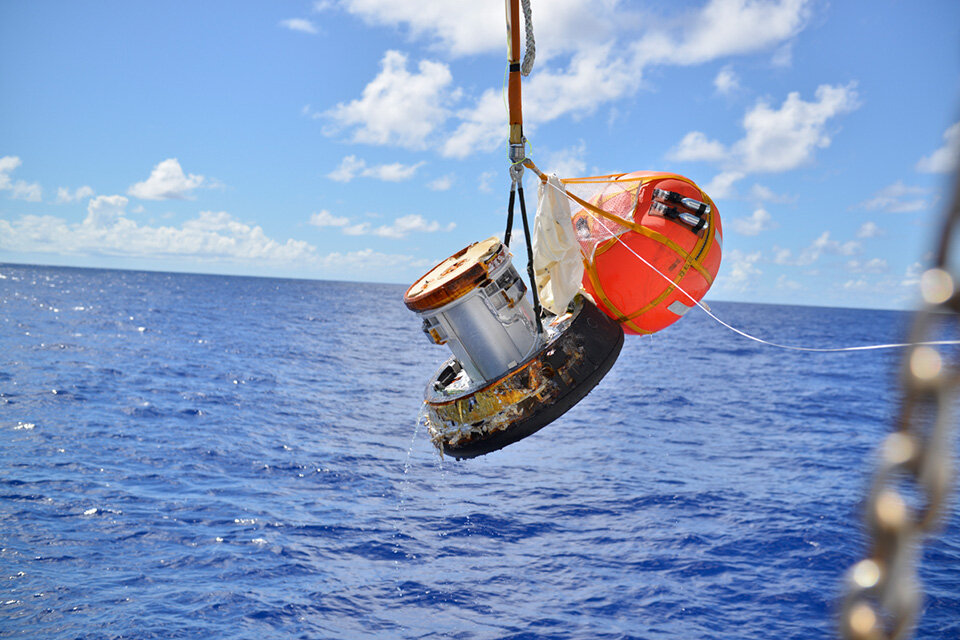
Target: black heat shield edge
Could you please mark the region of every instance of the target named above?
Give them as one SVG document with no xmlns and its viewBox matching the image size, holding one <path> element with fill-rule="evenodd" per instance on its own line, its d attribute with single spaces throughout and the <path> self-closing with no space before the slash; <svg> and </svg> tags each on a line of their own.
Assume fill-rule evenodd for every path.
<svg viewBox="0 0 960 640">
<path fill-rule="evenodd" d="M 562 339 L 573 340 L 582 339 L 584 359 L 570 372 L 575 384 L 567 386 L 564 393 L 552 403 L 543 406 L 528 417 L 479 441 L 471 441 L 460 447 L 443 446 L 444 453 L 459 460 L 476 457 L 501 449 L 538 431 L 558 418 L 584 398 L 602 379 L 617 360 L 624 341 L 624 334 L 619 324 L 607 316 L 594 305 L 585 300 L 581 311 L 564 334 L 550 344 L 558 344 Z M 545 353 L 549 348 L 545 348 L 541 353 Z"/>
</svg>

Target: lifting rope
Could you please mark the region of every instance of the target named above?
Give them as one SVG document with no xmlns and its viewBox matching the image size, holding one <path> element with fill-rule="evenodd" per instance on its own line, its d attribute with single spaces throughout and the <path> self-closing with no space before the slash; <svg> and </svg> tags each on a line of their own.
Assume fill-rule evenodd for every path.
<svg viewBox="0 0 960 640">
<path fill-rule="evenodd" d="M 526 27 L 526 51 L 522 65 L 520 61 L 519 0 L 506 0 L 509 60 L 508 103 L 510 128 L 509 139 L 509 152 L 511 185 L 508 204 L 507 223 L 504 235 L 504 244 L 509 248 L 513 225 L 515 200 L 518 194 L 528 260 L 527 270 L 530 281 L 537 332 L 542 335 L 541 307 L 537 290 L 533 261 L 533 254 L 530 227 L 526 211 L 522 182 L 525 157 L 525 140 L 522 129 L 521 84 L 521 76 L 527 76 L 532 68 L 535 56 L 535 46 L 532 27 L 530 0 L 523 0 L 523 8 Z"/>
</svg>

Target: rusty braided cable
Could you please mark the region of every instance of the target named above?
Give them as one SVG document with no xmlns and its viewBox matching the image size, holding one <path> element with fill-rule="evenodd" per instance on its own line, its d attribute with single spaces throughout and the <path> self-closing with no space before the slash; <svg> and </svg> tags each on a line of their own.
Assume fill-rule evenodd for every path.
<svg viewBox="0 0 960 640">
<path fill-rule="evenodd" d="M 960 361 L 956 353 L 947 354 L 941 346 L 916 344 L 934 333 L 946 330 L 956 332 L 960 326 L 960 295 L 956 279 L 950 270 L 950 256 L 954 234 L 960 232 L 960 183 L 959 176 L 955 181 L 952 203 L 946 214 L 940 238 L 936 266 L 922 274 L 921 285 L 924 306 L 915 316 L 910 342 L 914 343 L 904 355 L 901 373 L 902 396 L 895 431 L 884 440 L 866 503 L 865 523 L 869 537 L 869 553 L 848 571 L 846 594 L 840 616 L 840 632 L 846 640 L 895 640 L 909 637 L 913 631 L 921 600 L 917 574 L 919 547 L 923 535 L 931 531 L 941 519 L 951 488 L 952 476 L 951 461 L 954 401 L 960 381 Z"/>
</svg>

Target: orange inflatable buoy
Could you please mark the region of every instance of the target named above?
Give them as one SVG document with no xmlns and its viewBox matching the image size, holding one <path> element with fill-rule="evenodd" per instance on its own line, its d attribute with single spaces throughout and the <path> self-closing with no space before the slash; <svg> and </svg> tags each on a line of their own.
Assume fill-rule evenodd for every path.
<svg viewBox="0 0 960 640">
<path fill-rule="evenodd" d="M 722 225 L 715 204 L 693 181 L 676 174 L 652 172 L 633 173 L 563 180 L 568 195 L 574 204 L 573 220 L 584 261 L 583 286 L 605 313 L 619 322 L 626 333 L 647 334 L 661 330 L 676 321 L 695 305 L 681 289 L 699 302 L 712 285 L 720 266 L 722 246 Z M 664 278 L 639 259 L 638 254 L 669 279 Z"/>
</svg>

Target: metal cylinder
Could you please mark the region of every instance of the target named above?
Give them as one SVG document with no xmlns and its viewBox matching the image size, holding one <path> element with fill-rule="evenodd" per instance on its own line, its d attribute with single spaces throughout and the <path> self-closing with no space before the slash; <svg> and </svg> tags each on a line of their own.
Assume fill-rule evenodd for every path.
<svg viewBox="0 0 960 640">
<path fill-rule="evenodd" d="M 406 304 L 422 318 L 424 331 L 433 342 L 447 345 L 472 381 L 493 381 L 532 355 L 543 345 L 537 330 L 533 308 L 525 296 L 526 287 L 510 260 L 510 255 L 505 246 L 495 237 L 479 243 L 475 243 L 442 262 L 411 286 L 404 298 Z"/>
</svg>

